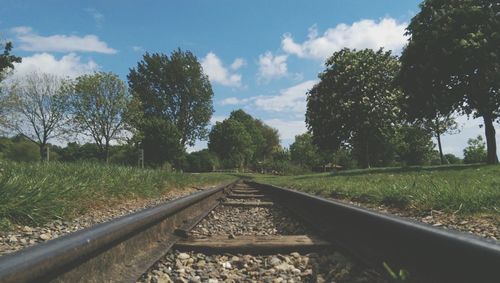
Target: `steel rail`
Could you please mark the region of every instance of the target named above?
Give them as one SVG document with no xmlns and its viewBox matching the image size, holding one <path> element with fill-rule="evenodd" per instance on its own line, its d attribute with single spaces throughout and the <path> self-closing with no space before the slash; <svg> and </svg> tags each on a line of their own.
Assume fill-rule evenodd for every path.
<svg viewBox="0 0 500 283">
<path fill-rule="evenodd" d="M 173 231 L 177 229 L 190 229 L 215 207 L 219 204 L 221 197 L 225 194 L 225 190 L 235 182 L 198 192 L 163 204 L 128 215 L 34 246 L 13 253 L 0 258 L 0 282 L 5 283 L 14 282 L 18 283 L 23 282 L 134 282 L 144 272 L 167 252 L 174 243 L 181 238 Z"/>
<path fill-rule="evenodd" d="M 268 193 L 291 211 L 304 218 L 324 234 L 327 240 L 342 250 L 373 267 L 381 269 L 384 262 L 394 269 L 405 269 L 425 282 L 500 282 L 500 243 L 459 232 L 440 228 L 395 216 L 381 213 L 336 201 L 326 199 L 290 189 L 249 181 L 244 181 L 250 185 L 259 188 L 264 192 Z"/>
</svg>

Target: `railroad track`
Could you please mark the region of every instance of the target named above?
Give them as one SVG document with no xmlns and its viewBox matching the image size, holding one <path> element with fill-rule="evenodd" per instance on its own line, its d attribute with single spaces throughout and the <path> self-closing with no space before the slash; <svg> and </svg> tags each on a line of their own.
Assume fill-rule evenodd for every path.
<svg viewBox="0 0 500 283">
<path fill-rule="evenodd" d="M 383 282 L 389 279 L 383 267 L 383 262 L 396 271 L 403 269 L 409 272 L 411 282 L 500 282 L 500 245 L 496 242 L 379 213 L 283 188 L 246 181 L 233 183 L 206 190 L 43 243 L 0 258 L 0 282 L 170 282 L 216 282 L 215 278 L 226 281 L 267 281 L 278 280 L 320 282 Z"/>
</svg>

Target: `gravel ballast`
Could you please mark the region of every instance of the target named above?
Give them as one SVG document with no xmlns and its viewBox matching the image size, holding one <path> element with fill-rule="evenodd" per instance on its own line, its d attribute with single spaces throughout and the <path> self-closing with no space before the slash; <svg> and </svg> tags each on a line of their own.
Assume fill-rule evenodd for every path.
<svg viewBox="0 0 500 283">
<path fill-rule="evenodd" d="M 29 226 L 23 226 L 15 225 L 13 231 L 0 231 L 0 256 L 6 254 L 40 243 L 86 228 L 91 227 L 97 224 L 105 222 L 115 218 L 139 211 L 143 209 L 155 206 L 165 202 L 187 195 L 192 194 L 200 189 L 195 188 L 185 188 L 181 189 L 173 189 L 167 192 L 163 197 L 149 200 L 142 199 L 130 200 L 117 203 L 111 206 L 96 208 L 83 215 L 68 221 L 57 220 L 42 226 L 35 227 Z"/>
<path fill-rule="evenodd" d="M 279 282 L 385 282 L 380 275 L 373 271 L 362 267 L 354 261 L 334 250 L 328 249 L 320 252 L 304 253 L 292 252 L 288 254 L 257 255 L 243 254 L 208 254 L 170 250 L 165 257 L 154 265 L 138 282 L 164 283 L 173 282 Z M 236 239 L 242 235 L 315 235 L 314 231 L 304 223 L 293 217 L 286 209 L 276 204 L 271 207 L 244 207 L 220 205 L 190 231 L 189 236 L 195 238 L 205 238 L 215 236 L 226 236 L 230 239 Z M 234 201 L 253 202 L 257 199 L 230 199 Z M 244 184 L 237 188 L 245 188 Z"/>
</svg>

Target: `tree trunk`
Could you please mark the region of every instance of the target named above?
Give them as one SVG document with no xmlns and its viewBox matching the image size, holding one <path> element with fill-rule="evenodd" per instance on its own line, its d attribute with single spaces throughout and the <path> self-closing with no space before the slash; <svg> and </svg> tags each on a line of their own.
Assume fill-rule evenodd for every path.
<svg viewBox="0 0 500 283">
<path fill-rule="evenodd" d="M 41 159 L 39 160 L 44 161 L 45 161 L 47 156 L 46 147 L 47 149 L 46 144 L 42 143 L 40 144 L 39 145 L 39 151 Z"/>
<path fill-rule="evenodd" d="M 484 115 L 483 118 L 485 125 L 485 132 L 487 147 L 487 163 L 490 164 L 498 164 L 498 160 L 496 150 L 497 152 L 496 145 L 496 134 L 495 129 L 493 123 L 493 119 L 488 115 Z"/>
<path fill-rule="evenodd" d="M 440 162 L 442 166 L 444 163 L 444 156 L 443 154 L 441 141 L 440 137 L 440 133 L 438 132 L 436 132 L 436 136 L 437 138 L 439 151 L 440 157 Z"/>
</svg>

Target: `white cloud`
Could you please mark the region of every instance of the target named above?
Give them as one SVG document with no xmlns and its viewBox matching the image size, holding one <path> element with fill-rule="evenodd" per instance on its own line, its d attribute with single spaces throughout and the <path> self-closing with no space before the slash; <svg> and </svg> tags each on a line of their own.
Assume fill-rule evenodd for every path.
<svg viewBox="0 0 500 283">
<path fill-rule="evenodd" d="M 228 68 L 225 67 L 219 57 L 213 52 L 209 52 L 201 61 L 201 64 L 205 73 L 207 74 L 209 78 L 213 83 L 217 83 L 225 86 L 240 87 L 241 83 L 242 76 L 239 74 L 231 73 Z"/>
<path fill-rule="evenodd" d="M 344 24 L 340 24 L 335 27 L 327 29 L 320 37 L 316 25 L 310 28 L 307 40 L 301 43 L 297 43 L 290 34 L 285 34 L 281 41 L 282 48 L 286 53 L 293 54 L 299 57 L 304 58 L 324 59 L 330 56 L 335 52 L 347 47 L 348 48 L 362 49 L 367 48 L 377 49 L 383 47 L 387 50 L 392 50 L 396 53 L 399 53 L 407 42 L 407 38 L 404 34 L 407 23 L 400 23 L 392 18 L 384 18 L 378 22 L 366 19 L 355 22 L 351 25 Z"/>
<path fill-rule="evenodd" d="M 94 52 L 108 54 L 114 54 L 118 51 L 109 47 L 106 42 L 101 41 L 96 35 L 86 35 L 82 37 L 74 35 L 62 35 L 58 34 L 49 36 L 41 36 L 37 34 L 29 27 L 22 26 L 13 28 L 11 30 L 16 36 L 16 40 L 20 49 L 27 51 L 40 52 Z"/>
<path fill-rule="evenodd" d="M 250 101 L 253 98 L 246 98 L 240 99 L 236 97 L 231 97 L 224 99 L 221 101 L 220 102 L 221 105 L 233 105 L 244 104 Z"/>
<path fill-rule="evenodd" d="M 58 59 L 51 54 L 47 53 L 39 53 L 27 57 L 23 57 L 21 63 L 14 63 L 14 71 L 11 78 L 18 78 L 31 72 L 36 71 L 53 74 L 65 77 L 71 77 L 73 78 L 82 74 L 93 72 L 99 69 L 99 66 L 92 60 L 85 62 L 82 61 L 80 57 L 73 53 L 68 54 Z"/>
<path fill-rule="evenodd" d="M 311 89 L 317 81 L 315 80 L 309 80 L 299 84 L 286 89 L 281 90 L 279 95 L 273 96 L 266 96 L 256 97 L 254 103 L 256 107 L 266 111 L 277 112 L 290 112 L 304 114 L 306 109 L 306 95 L 307 91 Z"/>
<path fill-rule="evenodd" d="M 136 52 L 139 52 L 144 51 L 144 48 L 141 46 L 132 46 L 132 50 Z"/>
<path fill-rule="evenodd" d="M 287 55 L 282 55 L 274 56 L 269 50 L 264 54 L 259 55 L 259 67 L 258 76 L 259 80 L 263 80 L 268 81 L 274 78 L 278 78 L 283 76 L 287 74 Z"/>
<path fill-rule="evenodd" d="M 281 139 L 291 141 L 289 140 L 293 140 L 296 135 L 302 134 L 307 131 L 305 123 L 303 120 L 292 120 L 272 119 L 268 119 L 263 121 L 274 128 L 278 129 Z"/>
<path fill-rule="evenodd" d="M 234 70 L 236 70 L 246 65 L 247 64 L 245 60 L 242 58 L 236 58 L 231 65 L 231 69 Z"/>
</svg>

